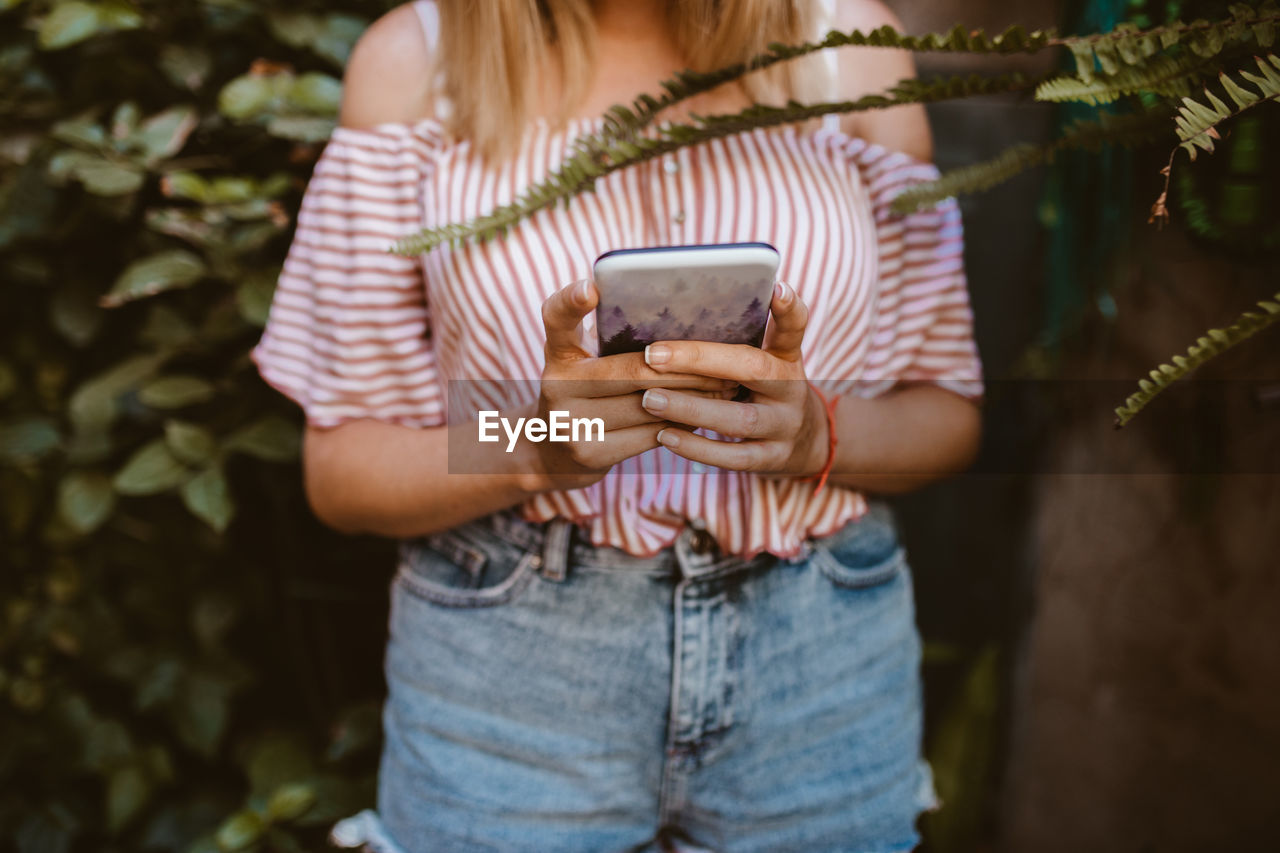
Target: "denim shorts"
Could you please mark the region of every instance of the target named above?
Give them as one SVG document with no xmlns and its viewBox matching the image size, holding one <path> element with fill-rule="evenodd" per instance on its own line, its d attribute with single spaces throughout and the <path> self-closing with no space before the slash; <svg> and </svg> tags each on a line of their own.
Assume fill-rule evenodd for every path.
<svg viewBox="0 0 1280 853">
<path fill-rule="evenodd" d="M 331 840 L 384 853 L 499 851 L 550 853 L 661 851 L 890 853 L 917 846 L 916 817 L 936 805 L 929 765 L 922 759 L 921 644 L 916 630 L 910 572 L 888 505 L 873 501 L 870 512 L 790 559 L 764 554 L 749 560 L 719 553 L 707 534 L 689 525 L 672 547 L 649 559 L 594 545 L 563 519 L 534 525 L 504 511 L 442 533 L 402 541 L 392 595 L 385 666 L 387 685 L 377 807 L 337 824 Z"/>
</svg>

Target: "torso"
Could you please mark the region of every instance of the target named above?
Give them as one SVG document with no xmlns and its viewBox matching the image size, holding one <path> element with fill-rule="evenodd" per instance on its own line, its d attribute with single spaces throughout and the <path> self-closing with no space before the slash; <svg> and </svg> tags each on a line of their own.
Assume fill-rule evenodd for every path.
<svg viewBox="0 0 1280 853">
<path fill-rule="evenodd" d="M 811 310 L 803 355 L 810 378 L 834 381 L 827 389 L 846 394 L 893 366 L 882 325 L 902 309 L 897 300 L 882 307 L 882 257 L 900 266 L 901 232 L 880 232 L 871 182 L 894 181 L 903 164 L 828 123 L 815 131 L 786 125 L 710 140 L 608 175 L 568 205 L 544 209 L 518 223 L 501 239 L 438 248 L 421 257 L 434 349 L 442 384 L 448 382 L 449 408 L 456 412 L 521 407 L 535 400 L 543 362 L 540 304 L 555 290 L 590 274 L 595 256 L 612 249 L 660 245 L 765 241 L 783 254 L 779 277 L 791 284 Z M 585 489 L 544 493 L 523 506 L 525 517 L 536 522 L 563 516 L 587 526 L 594 542 L 648 554 L 669 544 L 690 519 L 702 519 L 725 549 L 738 553 L 795 553 L 807 536 L 825 535 L 866 510 L 863 494 L 833 487 L 816 496 L 811 483 L 763 478 L 744 472 L 704 469 L 660 447 L 620 463 L 601 482 Z M 494 167 L 483 162 L 467 140 L 451 139 L 440 122 L 426 117 L 411 128 L 425 159 L 420 208 L 413 217 L 427 228 L 470 220 L 514 200 L 563 162 L 576 135 L 600 128 L 597 119 L 576 119 L 560 130 L 541 117 L 525 129 L 514 160 Z M 588 104 L 616 100 L 617 86 L 596 85 Z M 588 341 L 595 337 L 593 316 L 583 324 Z"/>
</svg>

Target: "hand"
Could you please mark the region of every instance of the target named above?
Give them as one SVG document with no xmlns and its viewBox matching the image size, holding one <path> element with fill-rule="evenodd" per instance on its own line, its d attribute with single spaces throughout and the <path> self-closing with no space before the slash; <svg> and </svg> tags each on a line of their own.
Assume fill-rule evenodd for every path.
<svg viewBox="0 0 1280 853">
<path fill-rule="evenodd" d="M 644 394 L 642 404 L 650 414 L 692 428 L 706 428 L 739 441 L 719 441 L 676 426 L 661 427 L 658 442 L 687 459 L 727 469 L 802 476 L 819 472 L 825 464 L 828 451 L 827 421 L 824 406 L 807 381 L 802 360 L 801 347 L 809 311 L 790 286 L 780 282 L 775 287 L 770 309 L 773 317 L 762 348 L 700 341 L 668 341 L 651 343 L 644 354 L 651 370 L 726 379 L 747 387 L 751 393 L 744 402 L 696 396 L 682 391 L 651 390 Z"/>
<path fill-rule="evenodd" d="M 597 357 L 586 350 L 581 343 L 581 320 L 597 306 L 598 295 L 591 281 L 579 281 L 552 294 L 541 307 L 546 335 L 545 361 L 536 415 L 547 420 L 551 411 L 569 412 L 568 418 L 601 418 L 604 424 L 603 439 L 537 443 L 536 476 L 541 489 L 581 488 L 599 481 L 615 463 L 658 446 L 657 432 L 671 423 L 641 407 L 641 394 L 648 389 L 663 388 L 691 399 L 718 399 L 733 395 L 738 383 L 712 377 L 686 374 L 670 369 L 659 371 L 647 366 L 642 353 L 626 353 Z"/>
</svg>

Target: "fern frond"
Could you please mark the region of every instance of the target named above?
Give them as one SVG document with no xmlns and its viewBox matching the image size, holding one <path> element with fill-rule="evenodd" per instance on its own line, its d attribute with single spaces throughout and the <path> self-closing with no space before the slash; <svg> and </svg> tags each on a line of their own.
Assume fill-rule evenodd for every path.
<svg viewBox="0 0 1280 853">
<path fill-rule="evenodd" d="M 1019 144 L 1012 146 L 990 160 L 950 170 L 935 180 L 910 187 L 893 199 L 892 208 L 898 214 L 910 213 L 953 196 L 985 190 L 1009 179 L 1023 171 L 1051 161 L 1058 151 L 1070 149 L 1096 150 L 1104 144 L 1136 145 L 1149 141 L 1164 133 L 1169 114 L 1166 109 L 1138 114 L 1104 115 L 1095 120 L 1078 120 L 1067 127 L 1059 138 L 1045 145 Z"/>
<path fill-rule="evenodd" d="M 993 83 L 974 78 L 957 78 L 929 83 L 907 80 L 885 94 L 863 97 L 859 101 L 779 107 L 754 106 L 734 115 L 698 117 L 690 124 L 665 125 L 656 139 L 641 135 L 660 111 L 678 102 L 773 64 L 824 49 L 849 45 L 894 47 L 908 50 L 1007 54 L 1036 52 L 1050 46 L 1067 46 L 1077 57 L 1080 80 L 1092 82 L 1096 63 L 1109 75 L 1116 75 L 1122 64 L 1135 64 L 1176 44 L 1203 58 L 1250 40 L 1266 47 L 1273 42 L 1280 12 L 1274 0 L 1267 0 L 1256 9 L 1243 4 L 1232 5 L 1228 19 L 1174 24 L 1143 31 L 1125 25 L 1110 33 L 1061 39 L 1050 32 L 1031 32 L 1014 27 L 994 37 L 957 27 L 948 32 L 909 37 L 887 26 L 867 33 L 830 31 L 822 41 L 795 45 L 771 44 L 766 52 L 748 61 L 707 72 L 681 71 L 664 83 L 660 95 L 639 94 L 630 105 L 615 105 L 606 112 L 602 130 L 574 141 L 571 154 L 545 182 L 526 191 L 518 200 L 472 221 L 429 229 L 399 241 L 390 251 L 413 255 L 446 243 L 458 244 L 470 238 L 486 239 L 501 233 L 524 217 L 594 187 L 597 179 L 616 170 L 708 139 L 832 113 L 881 108 L 903 103 L 926 103 L 986 93 L 1014 91 L 1026 86 L 1018 74 Z M 1030 150 L 1025 148 L 1003 161 L 1002 168 L 1014 167 Z M 1173 87 L 1177 74 L 1165 82 Z"/>
<path fill-rule="evenodd" d="M 1181 145 L 1194 161 L 1198 148 L 1211 153 L 1214 149 L 1214 140 L 1220 138 L 1216 128 L 1218 124 L 1260 103 L 1280 98 L 1280 57 L 1271 54 L 1257 59 L 1260 76 L 1242 70 L 1239 76 L 1257 87 L 1256 91 L 1236 82 L 1225 71 L 1219 75 L 1219 79 L 1235 106 L 1229 105 L 1206 88 L 1204 93 L 1208 105 L 1184 96 L 1175 121 Z"/>
<path fill-rule="evenodd" d="M 1150 379 L 1139 380 L 1139 391 L 1129 396 L 1123 405 L 1116 408 L 1116 428 L 1123 427 L 1155 397 L 1175 382 L 1184 378 L 1193 370 L 1214 357 L 1236 346 L 1266 328 L 1280 321 L 1280 292 L 1271 299 L 1258 302 L 1262 312 L 1251 311 L 1243 313 L 1235 323 L 1225 329 L 1211 329 L 1194 344 L 1188 347 L 1186 356 L 1172 356 L 1172 364 L 1162 364 L 1150 372 Z"/>
<path fill-rule="evenodd" d="M 1240 3 L 1230 7 L 1228 18 L 1218 21 L 1177 22 L 1143 31 L 1124 23 L 1109 33 L 1063 38 L 1051 30 L 1029 32 L 1015 25 L 992 37 L 979 30 L 970 32 L 959 26 L 945 33 L 931 33 L 918 36 L 903 34 L 888 26 L 870 31 L 830 31 L 822 40 L 791 45 L 772 43 L 765 51 L 747 61 L 706 72 L 682 71 L 661 84 L 660 95 L 640 94 L 629 105 L 617 104 L 606 110 L 603 137 L 627 138 L 649 124 L 658 113 L 681 101 L 777 63 L 809 55 L 820 50 L 848 46 L 892 47 L 917 52 L 950 52 L 989 55 L 1031 54 L 1053 46 L 1066 46 L 1076 55 L 1079 79 L 1086 84 L 1092 81 L 1098 64 L 1107 75 L 1117 74 L 1123 65 L 1135 65 L 1172 46 L 1185 43 L 1193 56 L 1214 56 L 1226 46 L 1251 41 L 1264 48 L 1273 44 L 1280 11 L 1273 0 L 1268 0 L 1256 8 Z"/>
<path fill-rule="evenodd" d="M 1143 64 L 1151 57 L 1176 45 L 1180 46 L 1192 55 L 1206 59 L 1219 55 L 1226 49 L 1248 44 L 1267 49 L 1274 43 L 1276 26 L 1280 21 L 1280 7 L 1272 0 L 1267 0 L 1256 6 L 1241 3 L 1230 5 L 1227 18 L 1212 21 L 1198 20 L 1187 23 L 1179 21 L 1145 30 L 1138 29 L 1134 24 L 1123 23 L 1106 33 L 1057 39 L 1055 43 L 1068 47 L 1076 59 L 1078 79 L 1086 83 L 1092 82 L 1099 66 L 1105 75 L 1115 75 L 1123 67 Z"/>
<path fill-rule="evenodd" d="M 417 255 L 445 244 L 460 245 L 468 239 L 486 240 L 503 233 L 521 220 L 560 201 L 567 204 L 574 195 L 592 189 L 598 179 L 621 169 L 661 156 L 687 146 L 751 130 L 804 121 L 827 114 L 857 112 L 911 103 L 927 103 L 970 96 L 1018 91 L 1034 85 L 1023 74 L 1017 73 L 995 77 L 974 75 L 946 77 L 934 80 L 905 79 L 883 94 L 866 95 L 856 100 L 807 104 L 793 102 L 784 107 L 754 105 L 734 114 L 696 116 L 692 124 L 670 124 L 651 129 L 655 136 L 638 135 L 627 140 L 586 137 L 575 142 L 575 152 L 544 181 L 529 188 L 513 202 L 470 221 L 426 229 L 397 241 L 389 251 L 404 255 Z"/>
<path fill-rule="evenodd" d="M 1153 58 L 1143 66 L 1127 66 L 1119 69 L 1113 74 L 1094 75 L 1093 79 L 1086 81 L 1076 76 L 1064 76 L 1045 81 L 1036 90 L 1036 100 L 1057 102 L 1078 101 L 1093 105 L 1110 103 L 1123 96 L 1144 92 L 1150 92 L 1167 96 L 1184 96 L 1189 94 L 1191 81 L 1202 76 L 1206 67 L 1205 61 L 1189 53 L 1176 57 L 1161 55 Z"/>
<path fill-rule="evenodd" d="M 822 40 L 791 45 L 771 43 L 764 52 L 747 61 L 706 72 L 682 71 L 662 83 L 658 95 L 640 94 L 629 105 L 615 104 L 606 111 L 602 138 L 628 138 L 649 124 L 657 114 L 675 104 L 751 73 L 765 69 L 777 63 L 802 57 L 824 49 L 848 46 L 892 47 L 918 52 L 955 52 L 1003 55 L 1037 52 L 1056 43 L 1056 35 L 1052 30 L 1027 32 L 1023 27 L 1015 25 L 994 36 L 988 36 L 981 30 L 970 32 L 958 26 L 946 33 L 933 33 L 917 36 L 903 34 L 888 26 L 869 31 L 829 31 Z"/>
</svg>

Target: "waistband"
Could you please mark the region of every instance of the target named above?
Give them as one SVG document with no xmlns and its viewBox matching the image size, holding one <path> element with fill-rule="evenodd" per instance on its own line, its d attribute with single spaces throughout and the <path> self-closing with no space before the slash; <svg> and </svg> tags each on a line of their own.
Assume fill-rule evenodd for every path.
<svg viewBox="0 0 1280 853">
<path fill-rule="evenodd" d="M 686 523 L 671 546 L 651 556 L 638 556 L 611 546 L 593 544 L 584 529 L 564 518 L 539 523 L 526 521 L 514 508 L 497 512 L 426 538 L 456 553 L 462 553 L 487 540 L 497 540 L 531 553 L 531 558 L 539 572 L 548 580 L 563 580 L 571 568 L 640 573 L 681 577 L 704 577 L 750 567 L 759 567 L 782 558 L 767 552 L 748 559 L 723 551 L 697 520 Z M 896 527 L 891 510 L 883 501 L 871 501 L 866 514 L 823 539 L 824 543 L 831 544 L 856 533 L 861 526 L 858 522 L 875 520 Z M 804 559 L 811 551 L 807 541 L 803 554 L 795 559 Z"/>
<path fill-rule="evenodd" d="M 526 521 L 514 510 L 506 510 L 476 521 L 496 537 L 535 553 L 540 572 L 550 580 L 562 580 L 571 567 L 599 570 L 632 572 L 689 577 L 710 575 L 761 564 L 778 558 L 766 553 L 744 560 L 741 556 L 723 552 L 699 522 L 687 522 L 672 545 L 651 556 L 639 556 L 608 545 L 594 545 L 583 528 L 561 517 L 540 523 Z"/>
</svg>

